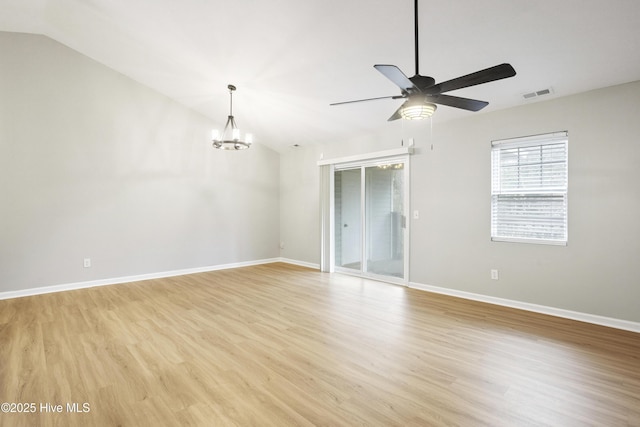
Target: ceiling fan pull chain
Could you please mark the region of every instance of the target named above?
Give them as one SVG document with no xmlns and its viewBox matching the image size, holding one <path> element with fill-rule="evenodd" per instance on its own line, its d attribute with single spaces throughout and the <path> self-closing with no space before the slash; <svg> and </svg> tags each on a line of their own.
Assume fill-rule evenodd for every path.
<svg viewBox="0 0 640 427">
<path fill-rule="evenodd" d="M 433 117 L 429 117 L 430 125 L 430 136 L 431 148 L 433 151 Z"/>
</svg>

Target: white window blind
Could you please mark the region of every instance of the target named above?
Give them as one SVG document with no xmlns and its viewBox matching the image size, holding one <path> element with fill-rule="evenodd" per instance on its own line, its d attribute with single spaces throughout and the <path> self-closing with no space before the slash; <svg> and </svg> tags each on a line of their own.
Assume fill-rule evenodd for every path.
<svg viewBox="0 0 640 427">
<path fill-rule="evenodd" d="M 566 244 L 567 240 L 568 137 L 568 132 L 554 133 L 492 142 L 492 175 L 491 232 L 492 240 L 556 244 Z"/>
</svg>

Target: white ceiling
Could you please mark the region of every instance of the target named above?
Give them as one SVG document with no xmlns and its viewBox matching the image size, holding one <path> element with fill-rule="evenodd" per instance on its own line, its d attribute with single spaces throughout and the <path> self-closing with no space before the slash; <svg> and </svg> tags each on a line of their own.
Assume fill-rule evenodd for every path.
<svg viewBox="0 0 640 427">
<path fill-rule="evenodd" d="M 239 127 L 254 132 L 255 140 L 282 152 L 295 144 L 339 142 L 348 137 L 399 124 L 385 121 L 403 101 L 389 100 L 330 107 L 331 102 L 398 94 L 400 90 L 372 67 L 377 63 L 398 65 L 408 76 L 414 75 L 413 0 L 0 0 L 0 30 L 44 34 L 212 118 L 222 127 L 228 113 L 228 83 L 235 84 L 234 111 Z M 474 113 L 443 106 L 434 114 L 434 126 L 442 121 L 524 104 L 523 94 L 551 87 L 554 93 L 539 100 L 640 80 L 640 0 L 420 0 L 420 73 L 434 77 L 439 82 L 505 62 L 513 64 L 517 77 L 455 91 L 450 94 L 489 101 L 490 105 L 480 112 Z"/>
</svg>

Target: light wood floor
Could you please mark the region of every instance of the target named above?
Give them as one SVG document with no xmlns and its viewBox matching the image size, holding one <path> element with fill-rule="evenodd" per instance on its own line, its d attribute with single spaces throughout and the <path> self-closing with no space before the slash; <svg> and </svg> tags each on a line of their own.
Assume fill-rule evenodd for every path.
<svg viewBox="0 0 640 427">
<path fill-rule="evenodd" d="M 640 334 L 617 330 L 477 303 L 347 276 L 325 274 L 281 263 L 0 301 L 0 402 L 37 403 L 37 413 L 0 413 L 0 426 L 286 426 L 290 425 L 375 426 L 640 426 Z M 89 413 L 66 413 L 66 403 L 88 404 Z M 63 413 L 44 413 L 40 404 L 63 405 Z"/>
</svg>

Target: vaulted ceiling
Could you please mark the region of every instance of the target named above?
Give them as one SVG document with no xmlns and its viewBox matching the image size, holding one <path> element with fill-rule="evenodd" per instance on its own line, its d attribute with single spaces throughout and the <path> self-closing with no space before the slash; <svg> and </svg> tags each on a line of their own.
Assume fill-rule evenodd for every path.
<svg viewBox="0 0 640 427">
<path fill-rule="evenodd" d="M 146 85 L 224 125 L 228 111 L 228 83 L 237 85 L 233 107 L 239 127 L 252 131 L 257 141 L 282 152 L 294 144 L 338 142 L 352 136 L 402 124 L 386 120 L 403 101 L 389 100 L 329 107 L 331 102 L 398 94 L 398 89 L 372 67 L 376 63 L 397 65 L 409 76 L 414 75 L 413 1 L 409 0 L 90 0 L 0 0 L 0 30 L 44 34 Z M 477 114 L 442 106 L 433 117 L 434 126 L 440 122 L 623 83 L 640 80 L 640 2 L 636 0 L 453 0 L 420 0 L 420 73 L 442 81 L 505 62 L 512 63 L 518 74 L 512 78 L 456 91 L 450 94 L 489 101 L 490 105 Z M 523 94 L 551 88 L 552 94 L 525 101 Z"/>
</svg>

